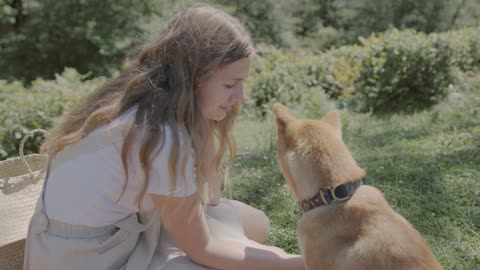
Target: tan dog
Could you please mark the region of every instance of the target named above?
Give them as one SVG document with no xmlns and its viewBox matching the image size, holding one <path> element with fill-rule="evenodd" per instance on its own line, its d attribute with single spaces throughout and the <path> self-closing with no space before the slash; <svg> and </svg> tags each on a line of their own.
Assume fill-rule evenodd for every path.
<svg viewBox="0 0 480 270">
<path fill-rule="evenodd" d="M 392 209 L 384 198 L 383 193 L 372 186 L 362 185 L 360 180 L 365 174 L 364 170 L 358 166 L 342 140 L 341 123 L 337 112 L 330 112 L 320 120 L 297 119 L 285 106 L 277 103 L 273 106 L 278 131 L 277 158 L 282 172 L 294 198 L 306 211 L 298 222 L 297 235 L 299 246 L 304 256 L 307 269 L 313 270 L 438 270 L 442 268 L 419 233 L 401 216 Z"/>
</svg>

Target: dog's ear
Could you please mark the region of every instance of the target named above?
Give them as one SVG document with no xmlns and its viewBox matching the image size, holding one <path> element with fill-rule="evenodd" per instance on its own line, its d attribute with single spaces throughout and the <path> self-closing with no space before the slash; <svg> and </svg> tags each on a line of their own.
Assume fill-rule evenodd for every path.
<svg viewBox="0 0 480 270">
<path fill-rule="evenodd" d="M 288 110 L 288 108 L 283 105 L 279 103 L 275 103 L 273 106 L 273 111 L 276 118 L 276 122 L 277 128 L 279 132 L 283 132 L 286 127 L 288 123 L 296 119 L 294 115 Z"/>
<path fill-rule="evenodd" d="M 335 110 L 328 113 L 321 119 L 322 121 L 327 123 L 333 127 L 339 134 L 341 138 L 342 135 L 342 129 L 340 117 L 339 112 Z"/>
</svg>

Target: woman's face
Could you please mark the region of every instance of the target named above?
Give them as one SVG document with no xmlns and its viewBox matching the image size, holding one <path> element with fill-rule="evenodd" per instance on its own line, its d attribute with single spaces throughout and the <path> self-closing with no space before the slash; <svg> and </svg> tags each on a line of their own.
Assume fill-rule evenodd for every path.
<svg viewBox="0 0 480 270">
<path fill-rule="evenodd" d="M 234 104 L 241 102 L 245 99 L 243 86 L 243 82 L 248 76 L 251 63 L 251 59 L 247 57 L 248 58 L 243 58 L 232 63 L 224 66 L 216 71 L 207 79 L 200 83 L 196 91 L 196 95 L 197 103 L 203 116 L 208 119 L 219 121 L 225 118 L 229 110 L 231 110 Z"/>
</svg>

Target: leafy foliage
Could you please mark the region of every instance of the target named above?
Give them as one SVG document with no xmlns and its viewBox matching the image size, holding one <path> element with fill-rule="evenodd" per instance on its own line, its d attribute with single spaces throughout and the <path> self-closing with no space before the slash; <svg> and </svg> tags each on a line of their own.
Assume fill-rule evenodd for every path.
<svg viewBox="0 0 480 270">
<path fill-rule="evenodd" d="M 280 50 L 274 48 L 263 46 L 258 49 L 258 56 L 253 64 L 253 70 L 247 84 L 247 89 L 251 92 L 250 97 L 245 106 L 249 110 L 253 109 L 262 116 L 269 110 L 274 102 L 281 102 L 285 104 L 296 105 L 301 104 L 305 105 L 313 96 L 315 90 L 305 85 L 309 82 L 308 74 L 301 68 L 302 60 L 307 57 L 299 51 L 292 51 L 284 53 Z"/>
<path fill-rule="evenodd" d="M 56 119 L 89 92 L 100 86 L 104 79 L 100 77 L 92 80 L 84 81 L 85 76 L 80 74 L 75 69 L 67 69 L 60 75 L 57 74 L 55 80 L 48 80 L 38 79 L 33 81 L 30 87 L 26 88 L 18 81 L 7 83 L 4 81 L 0 81 L 0 124 L 0 160 L 17 155 L 20 141 L 29 131 L 37 128 L 46 129 L 50 128 Z M 40 144 L 42 141 L 41 135 L 37 135 L 27 141 L 24 148 L 25 154 L 34 153 L 38 153 Z"/>
<path fill-rule="evenodd" d="M 124 56 L 138 37 L 142 21 L 152 13 L 153 9 L 148 1 L 116 0 L 95 1 L 91 0 L 71 1 L 39 0 L 35 1 L 15 1 L 24 5 L 13 8 L 3 2 L 0 6 L 4 11 L 0 19 L 0 29 L 2 29 L 0 36 L 1 79 L 21 79 L 28 82 L 38 77 L 51 78 L 56 73 L 60 72 L 66 67 L 74 67 L 82 73 L 92 72 L 96 74 L 107 74 L 119 68 Z"/>
<path fill-rule="evenodd" d="M 381 35 L 377 38 L 370 38 L 366 43 L 368 52 L 362 62 L 362 66 L 356 79 L 356 91 L 355 95 L 361 104 L 359 110 L 364 111 L 382 112 L 411 111 L 424 109 L 436 104 L 446 96 L 448 85 L 453 82 L 452 63 L 452 52 L 448 42 L 434 34 L 428 36 L 411 30 L 403 31 L 393 30 Z"/>
<path fill-rule="evenodd" d="M 366 37 L 374 33 L 383 32 L 391 28 L 404 29 L 409 28 L 428 33 L 448 30 L 468 26 L 478 26 L 480 14 L 480 3 L 475 0 L 439 0 L 427 1 L 403 0 L 357 0 L 353 1 L 335 0 L 301 0 L 293 11 L 295 17 L 300 19 L 297 22 L 296 34 L 302 45 L 315 49 L 321 49 L 358 42 L 358 37 Z"/>
<path fill-rule="evenodd" d="M 475 70 L 480 68 L 480 28 L 478 27 L 476 28 L 464 28 L 459 30 L 446 32 L 439 34 L 439 38 L 443 39 L 448 42 L 449 46 L 452 51 L 453 63 L 457 67 L 462 71 L 468 71 Z"/>
<path fill-rule="evenodd" d="M 428 35 L 411 30 L 400 31 L 395 29 L 362 40 L 362 46 L 345 46 L 327 51 L 326 53 L 314 54 L 298 49 L 283 51 L 270 48 L 260 49 L 259 58 L 254 64 L 253 76 L 248 86 L 252 92 L 252 99 L 248 108 L 256 107 L 263 113 L 268 110 L 273 102 L 278 101 L 295 107 L 301 104 L 311 106 L 313 100 L 319 101 L 313 97 L 320 91 L 324 93 L 330 98 L 335 100 L 339 108 L 346 107 L 352 111 L 365 112 L 371 111 L 379 114 L 399 112 L 412 112 L 426 109 L 440 102 L 447 94 L 449 85 L 453 83 L 456 70 L 470 71 L 479 69 L 479 28 L 468 28 L 460 30 Z"/>
<path fill-rule="evenodd" d="M 245 82 L 249 97 L 244 105 L 243 110 L 245 117 L 255 119 L 267 117 L 274 102 L 280 102 L 295 109 L 303 115 L 314 116 L 324 111 L 336 108 L 346 108 L 352 111 L 382 114 L 396 112 L 413 112 L 429 108 L 443 100 L 449 92 L 448 86 L 455 83 L 454 76 L 457 70 L 475 74 L 480 62 L 478 29 L 471 28 L 444 33 L 428 35 L 411 30 L 401 31 L 395 30 L 364 40 L 362 46 L 346 46 L 320 54 L 314 54 L 298 49 L 282 50 L 267 46 L 260 46 L 252 68 L 251 77 Z M 26 88 L 19 82 L 3 82 L 0 86 L 0 120 L 4 123 L 0 130 L 0 158 L 5 158 L 16 154 L 19 141 L 28 130 L 51 127 L 53 119 L 59 115 L 79 98 L 100 85 L 105 78 L 86 80 L 88 75 L 81 75 L 72 69 L 68 69 L 61 75 L 56 75 L 56 79 L 52 81 L 40 79 L 33 81 L 31 87 Z M 27 144 L 27 149 L 35 153 L 39 149 L 34 145 Z"/>
<path fill-rule="evenodd" d="M 289 40 L 293 38 L 289 36 L 292 31 L 295 20 L 289 11 L 289 7 L 294 6 L 296 1 L 290 0 L 266 0 L 262 1 L 248 0 L 231 0 L 227 1 L 221 0 L 211 1 L 217 4 L 222 4 L 225 9 L 245 23 L 254 36 L 256 42 L 261 43 L 275 44 L 278 46 L 285 46 L 289 45 Z"/>
<path fill-rule="evenodd" d="M 143 1 L 121 0 L 117 1 L 109 0 L 102 1 L 84 0 L 80 1 L 26 0 L 0 0 L 0 67 L 2 71 L 0 79 L 30 81 L 38 77 L 51 78 L 66 67 L 74 67 L 82 73 L 91 72 L 92 76 L 107 75 L 119 69 L 124 58 L 135 46 L 136 42 L 158 33 L 158 31 L 175 12 L 199 2 L 195 0 L 151 0 Z M 480 4 L 475 0 L 428 0 L 424 1 L 402 0 L 362 0 L 354 1 L 332 0 L 290 0 L 244 1 L 206 0 L 205 2 L 216 6 L 238 17 L 251 31 L 257 43 L 265 43 L 279 47 L 300 47 L 314 51 L 322 51 L 326 48 L 359 42 L 357 38 L 370 36 L 372 32 L 382 32 L 393 27 L 399 29 L 410 28 L 426 32 L 442 31 L 458 27 L 478 25 L 480 18 Z"/>
</svg>

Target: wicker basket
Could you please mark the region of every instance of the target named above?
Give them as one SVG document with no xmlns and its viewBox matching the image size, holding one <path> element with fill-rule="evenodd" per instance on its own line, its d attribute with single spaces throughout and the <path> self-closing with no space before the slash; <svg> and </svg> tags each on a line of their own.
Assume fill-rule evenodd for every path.
<svg viewBox="0 0 480 270">
<path fill-rule="evenodd" d="M 24 144 L 27 138 L 36 132 L 46 132 L 43 130 L 37 129 L 29 132 L 22 140 L 19 147 L 19 157 L 2 161 L 0 161 L 0 270 L 23 269 L 23 263 L 25 240 L 27 233 L 29 221 L 34 212 L 35 206 L 42 188 L 45 175 L 46 155 L 33 154 L 25 156 L 23 153 Z"/>
</svg>

